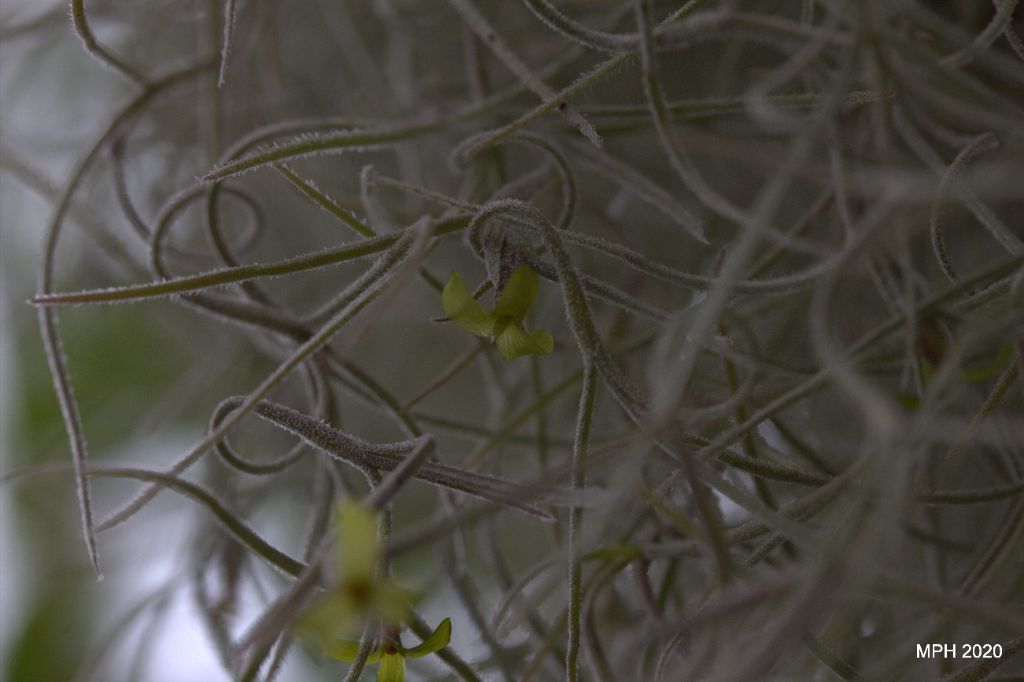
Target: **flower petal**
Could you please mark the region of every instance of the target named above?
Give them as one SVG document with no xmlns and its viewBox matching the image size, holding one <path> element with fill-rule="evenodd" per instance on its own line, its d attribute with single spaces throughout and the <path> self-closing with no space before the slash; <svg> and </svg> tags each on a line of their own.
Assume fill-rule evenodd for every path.
<svg viewBox="0 0 1024 682">
<path fill-rule="evenodd" d="M 360 614 L 359 610 L 348 595 L 341 591 L 333 591 L 326 594 L 308 607 L 297 624 L 299 634 L 313 641 L 325 650 L 330 651 L 333 643 L 357 634 Z"/>
<path fill-rule="evenodd" d="M 547 332 L 539 331 L 532 336 L 526 333 L 520 325 L 510 322 L 497 336 L 495 341 L 499 351 L 506 360 L 512 360 L 527 354 L 546 354 L 551 352 L 553 348 L 553 341 Z"/>
<path fill-rule="evenodd" d="M 521 324 L 537 296 L 539 289 L 539 281 L 536 272 L 529 265 L 520 265 L 512 274 L 495 307 L 494 314 L 495 318 L 507 318 Z"/>
<path fill-rule="evenodd" d="M 357 658 L 359 647 L 359 642 L 348 640 L 338 640 L 326 647 L 328 653 L 334 658 L 349 663 L 353 663 Z M 381 659 L 382 653 L 380 649 L 376 649 L 370 653 L 365 663 L 374 663 Z"/>
<path fill-rule="evenodd" d="M 445 286 L 442 293 L 442 304 L 445 312 L 449 319 L 461 328 L 470 333 L 478 336 L 487 337 L 493 334 L 495 317 L 483 309 L 478 302 L 473 299 L 462 277 L 458 272 L 454 272 Z"/>
<path fill-rule="evenodd" d="M 531 336 L 532 340 L 540 350 L 534 352 L 537 354 L 549 354 L 553 352 L 553 339 L 550 333 L 544 330 L 536 330 Z"/>
<path fill-rule="evenodd" d="M 405 589 L 385 580 L 378 579 L 373 588 L 372 603 L 374 611 L 386 622 L 395 623 L 400 623 L 406 620 L 411 604 L 415 602 L 418 597 L 413 591 Z"/>
<path fill-rule="evenodd" d="M 377 677 L 377 682 L 404 682 L 405 676 L 405 660 L 403 655 L 398 653 L 392 654 L 385 654 L 381 657 Z"/>
<path fill-rule="evenodd" d="M 360 582 L 370 583 L 374 579 L 378 556 L 377 519 L 373 512 L 357 502 L 347 501 L 339 506 L 337 514 L 337 538 L 335 550 L 338 554 L 339 566 L 342 580 L 346 582 Z"/>
<path fill-rule="evenodd" d="M 430 635 L 420 644 L 409 649 L 404 650 L 404 655 L 409 658 L 419 658 L 436 652 L 446 647 L 450 643 L 451 635 L 451 623 L 450 618 L 445 618 Z"/>
</svg>

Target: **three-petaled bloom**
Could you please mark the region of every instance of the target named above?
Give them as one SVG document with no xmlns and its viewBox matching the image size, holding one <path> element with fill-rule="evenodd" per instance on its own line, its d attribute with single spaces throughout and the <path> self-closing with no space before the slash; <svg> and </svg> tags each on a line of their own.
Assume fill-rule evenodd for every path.
<svg viewBox="0 0 1024 682">
<path fill-rule="evenodd" d="M 405 659 L 410 658 L 420 658 L 436 652 L 449 645 L 451 634 L 451 623 L 449 618 L 445 618 L 431 634 L 417 646 L 407 649 L 397 642 L 388 642 L 370 653 L 366 663 L 380 662 L 377 678 L 377 682 L 405 682 Z M 348 641 L 338 641 L 330 650 L 331 656 L 350 663 L 355 661 L 359 647 L 358 642 Z"/>
<path fill-rule="evenodd" d="M 378 539 L 376 514 L 359 503 L 347 502 L 339 506 L 336 517 L 336 536 L 334 546 L 337 580 L 334 587 L 308 609 L 302 618 L 299 627 L 301 633 L 318 644 L 333 657 L 351 663 L 356 659 L 360 643 L 345 638 L 358 631 L 360 623 L 368 616 L 378 617 L 393 634 L 390 640 L 370 653 L 366 663 L 380 662 L 377 682 L 404 682 L 405 658 L 417 658 L 428 655 L 446 647 L 450 641 L 451 629 L 450 619 L 445 619 L 420 645 L 407 649 L 398 642 L 398 626 L 407 618 L 410 593 L 387 580 L 378 569 L 380 550 Z"/>
<path fill-rule="evenodd" d="M 553 349 L 553 339 L 547 331 L 537 330 L 531 334 L 525 331 L 523 324 L 526 315 L 538 295 L 539 286 L 537 274 L 530 266 L 522 265 L 513 272 L 500 295 L 493 311 L 487 312 L 472 296 L 459 272 L 453 273 L 442 292 L 442 303 L 446 314 L 450 320 L 469 333 L 479 336 L 492 338 L 502 356 L 508 361 L 529 354 L 550 354 Z"/>
</svg>

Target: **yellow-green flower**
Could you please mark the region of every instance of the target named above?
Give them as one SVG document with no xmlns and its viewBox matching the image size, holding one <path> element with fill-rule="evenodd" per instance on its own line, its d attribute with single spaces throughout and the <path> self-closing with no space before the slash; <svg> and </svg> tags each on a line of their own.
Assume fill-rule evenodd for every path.
<svg viewBox="0 0 1024 682">
<path fill-rule="evenodd" d="M 371 653 L 366 663 L 380 662 L 377 678 L 377 682 L 405 682 L 405 659 L 410 658 L 420 658 L 436 652 L 448 646 L 451 636 L 451 623 L 449 618 L 445 618 L 431 634 L 428 638 L 415 647 L 405 648 L 398 642 L 388 642 Z M 336 658 L 351 663 L 355 661 L 360 643 L 353 641 L 338 641 L 329 650 L 330 654 Z"/>
<path fill-rule="evenodd" d="M 405 619 L 411 594 L 385 579 L 378 571 L 379 549 L 376 514 L 357 502 L 349 501 L 339 505 L 335 518 L 334 567 L 337 580 L 334 587 L 308 608 L 300 623 L 300 632 L 328 651 L 338 641 L 358 633 L 366 616 L 373 613 L 387 623 L 402 623 Z"/>
<path fill-rule="evenodd" d="M 459 272 L 453 273 L 442 292 L 442 303 L 446 314 L 450 320 L 466 331 L 477 336 L 492 338 L 502 356 L 508 361 L 529 354 L 550 354 L 553 349 L 553 339 L 547 331 L 538 330 L 530 334 L 523 327 L 524 318 L 537 297 L 539 286 L 537 274 L 530 266 L 522 265 L 513 272 L 493 311 L 488 312 L 473 298 Z"/>
<path fill-rule="evenodd" d="M 359 643 L 348 638 L 358 633 L 365 618 L 370 614 L 381 619 L 387 630 L 397 633 L 399 625 L 406 620 L 411 593 L 393 584 L 380 574 L 378 567 L 380 554 L 376 514 L 358 502 L 348 501 L 338 506 L 335 522 L 334 564 L 337 580 L 333 588 L 311 606 L 300 621 L 299 631 L 335 658 L 352 663 L 358 654 Z M 377 682 L 404 682 L 405 658 L 420 658 L 448 646 L 451 634 L 450 619 L 445 619 L 425 641 L 407 650 L 399 641 L 388 641 L 370 654 L 367 663 L 379 662 Z"/>
</svg>

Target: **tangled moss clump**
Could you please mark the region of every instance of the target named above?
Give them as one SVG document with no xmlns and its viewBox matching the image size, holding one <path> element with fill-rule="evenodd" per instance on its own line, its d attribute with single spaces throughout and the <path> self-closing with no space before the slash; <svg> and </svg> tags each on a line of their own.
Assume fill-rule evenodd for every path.
<svg viewBox="0 0 1024 682">
<path fill-rule="evenodd" d="M 94 121 L 52 200 L 33 300 L 70 447 L 73 476 L 92 565 L 131 570 L 131 557 L 105 556 L 103 540 L 169 488 L 209 512 L 195 520 L 193 553 L 181 559 L 200 619 L 233 679 L 324 679 L 357 680 L 373 656 L 397 660 L 404 627 L 438 653 L 408 664 L 412 679 L 515 680 L 977 680 L 1021 670 L 1024 512 L 1021 368 L 1024 356 L 1024 55 L 1016 3 L 810 0 L 327 2 L 88 3 L 72 0 L 72 30 L 106 70 L 66 103 L 89 111 L 116 78 L 120 102 Z M 121 303 L 177 327 L 167 342 L 208 380 L 167 384 L 151 403 L 176 415 L 195 443 L 175 461 L 114 466 L 86 448 L 92 422 L 75 401 L 105 399 L 73 392 L 75 359 L 60 350 L 76 325 L 57 326 L 65 305 Z M 326 558 L 346 545 L 328 521 L 340 502 L 355 499 L 380 512 L 377 581 L 417 584 L 418 600 L 399 624 L 368 607 L 338 669 L 295 636 L 317 594 L 339 588 Z M 31 56 L 67 28 L 55 11 L 4 28 L 5 49 Z M 42 194 L 39 141 L 6 139 L 4 170 Z M 999 646 L 999 657 L 922 660 L 917 645 L 937 642 Z M 123 500 L 102 487 L 104 515 L 94 513 L 94 483 L 105 477 L 137 479 L 144 487 Z M 135 446 L 142 405 L 112 407 L 121 445 Z M 444 610 L 452 646 L 417 612 Z M 254 592 L 260 608 L 243 618 L 236 606 Z M 31 89 L 60 88 L 40 77 Z"/>
</svg>

